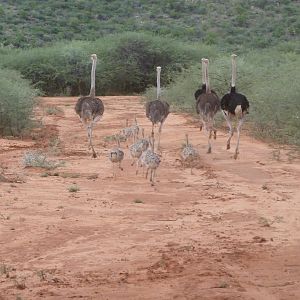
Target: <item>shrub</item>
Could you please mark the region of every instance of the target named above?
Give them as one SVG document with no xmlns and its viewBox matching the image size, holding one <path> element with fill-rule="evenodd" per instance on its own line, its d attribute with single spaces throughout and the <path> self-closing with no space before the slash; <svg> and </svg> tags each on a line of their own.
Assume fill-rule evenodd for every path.
<svg viewBox="0 0 300 300">
<path fill-rule="evenodd" d="M 35 102 L 35 98 L 37 95 L 37 91 L 30 86 L 28 81 L 23 79 L 18 72 L 6 69 L 0 69 L 0 135 L 21 135 L 25 129 L 29 128 L 32 124 L 31 118 L 32 116 L 32 112 Z"/>
<path fill-rule="evenodd" d="M 25 167 L 38 167 L 48 169 L 55 169 L 55 168 L 63 165 L 63 163 L 61 162 L 54 161 L 48 160 L 47 156 L 44 154 L 40 152 L 33 151 L 31 152 L 26 152 L 24 155 L 23 159 L 23 163 Z"/>
<path fill-rule="evenodd" d="M 169 83 L 174 74 L 191 65 L 194 61 L 198 61 L 204 55 L 212 57 L 216 55 L 215 49 L 209 46 L 190 44 L 177 41 L 170 38 L 154 36 L 149 34 L 125 33 L 106 36 L 93 42 L 80 42 L 58 43 L 50 47 L 30 49 L 19 51 L 11 51 L 11 54 L 5 54 L 4 66 L 13 68 L 18 70 L 38 88 L 44 91 L 47 96 L 88 94 L 90 86 L 90 71 L 91 65 L 90 54 L 94 53 L 98 54 L 98 63 L 96 71 L 96 82 L 97 94 L 105 95 L 138 93 L 143 91 L 150 85 L 155 83 L 156 72 L 155 67 L 161 65 L 163 69 L 162 79 L 165 84 Z"/>
<path fill-rule="evenodd" d="M 68 190 L 70 191 L 68 192 L 74 193 L 80 191 L 80 189 L 77 185 L 73 185 L 71 186 L 70 186 Z"/>
</svg>

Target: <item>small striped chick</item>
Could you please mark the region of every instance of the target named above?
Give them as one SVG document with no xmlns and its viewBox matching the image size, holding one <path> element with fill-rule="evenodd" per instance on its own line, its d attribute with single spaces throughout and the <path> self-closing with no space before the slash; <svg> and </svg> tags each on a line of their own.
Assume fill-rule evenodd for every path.
<svg viewBox="0 0 300 300">
<path fill-rule="evenodd" d="M 134 119 L 134 123 L 131 127 L 131 129 L 134 141 L 136 141 L 138 137 L 140 129 L 140 126 L 138 125 L 136 117 Z"/>
<path fill-rule="evenodd" d="M 199 158 L 199 154 L 197 150 L 192 146 L 194 145 L 189 144 L 188 138 L 188 134 L 186 134 L 186 144 L 183 149 L 181 153 L 181 161 L 184 168 L 187 165 L 189 165 L 191 169 L 191 175 L 193 174 L 192 170 L 195 160 L 197 160 Z"/>
<path fill-rule="evenodd" d="M 148 173 L 150 169 L 150 180 L 152 187 L 154 184 L 154 180 L 157 168 L 158 168 L 161 161 L 160 158 L 160 156 L 154 152 L 154 138 L 152 134 L 152 143 L 149 138 L 149 144 L 150 142 L 151 149 L 147 149 L 147 150 L 143 152 L 140 158 L 140 162 L 143 167 L 146 167 L 146 180 L 148 177 Z"/>
<path fill-rule="evenodd" d="M 129 147 L 130 152 L 132 159 L 133 157 L 132 167 L 135 162 L 136 162 L 136 174 L 138 174 L 139 160 L 143 152 L 147 150 L 149 146 L 149 142 L 148 140 L 144 138 L 144 130 L 142 127 L 142 136 L 143 138 L 138 140 L 138 141 Z"/>
<path fill-rule="evenodd" d="M 138 137 L 140 127 L 139 126 L 137 122 L 137 120 L 135 117 L 135 123 L 129 127 L 128 126 L 128 118 L 126 121 L 126 127 L 122 129 L 120 133 L 127 139 L 132 138 L 134 143 Z"/>
<path fill-rule="evenodd" d="M 124 158 L 124 153 L 120 147 L 120 141 L 118 137 L 117 139 L 118 147 L 113 148 L 109 153 L 109 158 L 110 160 L 113 164 L 113 177 L 116 178 L 115 165 L 116 164 L 118 164 L 119 170 L 120 168 L 123 172 L 123 168 L 121 167 L 121 163 Z"/>
</svg>

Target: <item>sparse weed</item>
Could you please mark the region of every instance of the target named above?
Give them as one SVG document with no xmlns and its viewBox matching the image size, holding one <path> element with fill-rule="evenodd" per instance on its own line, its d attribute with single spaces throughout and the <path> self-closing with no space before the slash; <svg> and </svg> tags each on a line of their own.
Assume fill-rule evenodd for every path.
<svg viewBox="0 0 300 300">
<path fill-rule="evenodd" d="M 273 222 L 270 222 L 267 218 L 263 217 L 260 217 L 259 219 L 259 223 L 260 223 L 262 227 L 269 227 L 271 226 Z"/>
<path fill-rule="evenodd" d="M 62 147 L 62 143 L 60 139 L 58 137 L 54 137 L 50 139 L 49 142 L 48 152 L 53 155 L 59 155 L 61 152 Z"/>
<path fill-rule="evenodd" d="M 46 279 L 46 272 L 43 270 L 39 270 L 37 273 L 37 274 L 41 281 L 45 281 Z"/>
<path fill-rule="evenodd" d="M 26 152 L 24 155 L 23 159 L 23 163 L 25 167 L 38 167 L 48 169 L 54 169 L 63 165 L 64 165 L 64 162 L 60 161 L 52 161 L 48 160 L 46 155 L 40 152 Z"/>
<path fill-rule="evenodd" d="M 61 173 L 60 176 L 64 178 L 79 178 L 80 176 L 80 174 L 78 173 Z"/>
<path fill-rule="evenodd" d="M 3 263 L 0 265 L 0 275 L 8 275 L 9 273 L 9 267 Z"/>
<path fill-rule="evenodd" d="M 140 199 L 136 199 L 135 198 L 134 203 L 145 203 Z"/>
<path fill-rule="evenodd" d="M 217 287 L 218 288 L 228 288 L 229 287 L 228 283 L 224 282 L 220 283 Z"/>
<path fill-rule="evenodd" d="M 78 192 L 80 189 L 77 185 L 74 185 L 70 186 L 68 190 L 69 192 L 74 193 Z"/>
<path fill-rule="evenodd" d="M 91 174 L 93 175 L 89 175 L 87 178 L 87 179 L 92 180 L 94 180 L 98 178 L 98 174 Z"/>
<path fill-rule="evenodd" d="M 64 112 L 63 111 L 62 109 L 55 106 L 49 106 L 45 108 L 45 111 L 46 115 L 60 115 Z"/>
</svg>

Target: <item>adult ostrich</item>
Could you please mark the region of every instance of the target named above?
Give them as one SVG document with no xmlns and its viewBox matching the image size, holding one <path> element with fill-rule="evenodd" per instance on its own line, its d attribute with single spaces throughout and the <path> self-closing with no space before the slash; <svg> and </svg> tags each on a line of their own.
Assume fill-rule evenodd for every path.
<svg viewBox="0 0 300 300">
<path fill-rule="evenodd" d="M 224 116 L 227 122 L 229 129 L 229 137 L 227 141 L 227 149 L 230 149 L 230 142 L 233 135 L 233 129 L 232 122 L 235 118 L 238 122 L 237 129 L 238 138 L 234 156 L 234 159 L 237 159 L 239 152 L 240 131 L 245 118 L 245 115 L 249 113 L 249 102 L 245 95 L 236 92 L 236 86 L 235 88 L 236 78 L 236 59 L 237 55 L 233 54 L 231 55 L 232 63 L 232 75 L 230 92 L 224 95 L 221 101 L 221 108 Z"/>
<path fill-rule="evenodd" d="M 92 53 L 91 58 L 92 62 L 91 79 L 91 83 L 90 94 L 87 96 L 80 97 L 77 102 L 75 106 L 75 111 L 79 116 L 87 131 L 88 138 L 89 142 L 89 149 L 92 149 L 93 154 L 92 155 L 93 158 L 96 158 L 97 156 L 92 143 L 92 132 L 94 124 L 100 120 L 103 115 L 104 111 L 104 106 L 102 100 L 101 100 L 95 96 L 95 74 L 97 59 L 97 55 Z"/>
<path fill-rule="evenodd" d="M 158 132 L 158 150 L 160 147 L 160 137 L 162 129 L 163 124 L 167 117 L 169 113 L 169 107 L 170 107 L 168 103 L 160 100 L 161 93 L 160 86 L 160 79 L 161 67 L 157 67 L 157 100 L 151 101 L 146 104 L 146 115 L 148 119 L 152 122 L 152 132 L 154 135 L 154 125 L 160 123 L 160 124 Z"/>
<path fill-rule="evenodd" d="M 208 68 L 209 60 L 204 58 L 205 74 L 205 88 L 206 88 L 205 92 L 200 94 L 196 102 L 196 110 L 199 115 L 201 123 L 200 128 L 201 129 L 203 124 L 205 129 L 208 134 L 208 149 L 207 153 L 211 153 L 211 144 L 210 140 L 213 132 L 214 132 L 214 138 L 216 138 L 216 130 L 214 127 L 214 118 L 216 114 L 220 108 L 220 101 L 217 95 L 211 91 L 209 81 L 208 72 Z"/>
</svg>

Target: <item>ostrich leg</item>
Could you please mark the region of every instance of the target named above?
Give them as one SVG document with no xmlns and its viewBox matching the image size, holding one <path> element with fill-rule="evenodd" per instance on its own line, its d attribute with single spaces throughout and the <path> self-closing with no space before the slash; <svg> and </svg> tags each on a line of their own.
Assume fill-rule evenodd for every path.
<svg viewBox="0 0 300 300">
<path fill-rule="evenodd" d="M 234 159 L 237 159 L 239 152 L 239 148 L 240 134 L 241 128 L 244 121 L 244 118 L 242 117 L 243 118 L 239 120 L 237 128 L 237 134 L 238 136 L 237 143 L 234 156 Z"/>
<path fill-rule="evenodd" d="M 229 128 L 229 136 L 227 142 L 227 150 L 230 149 L 230 145 L 231 139 L 233 135 L 233 127 L 229 116 L 222 110 L 223 114 Z"/>
<path fill-rule="evenodd" d="M 160 141 L 162 129 L 163 123 L 162 121 L 159 127 L 158 134 L 158 144 L 157 149 L 160 150 Z"/>
</svg>

